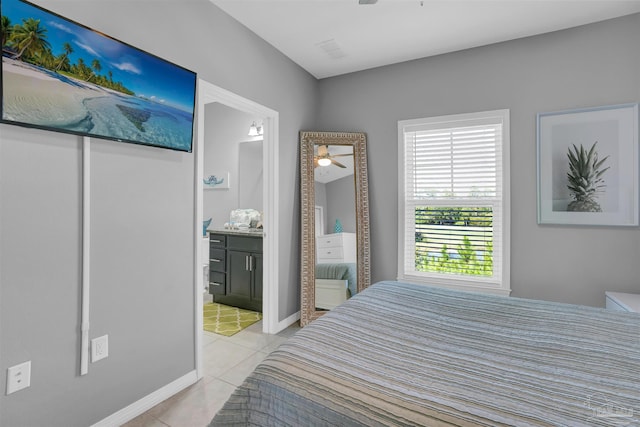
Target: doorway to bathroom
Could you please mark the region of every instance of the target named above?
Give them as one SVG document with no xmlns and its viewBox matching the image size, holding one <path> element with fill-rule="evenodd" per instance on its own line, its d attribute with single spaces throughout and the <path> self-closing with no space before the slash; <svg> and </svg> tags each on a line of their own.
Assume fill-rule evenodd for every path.
<svg viewBox="0 0 640 427">
<path fill-rule="evenodd" d="M 210 332 L 225 333 L 237 332 L 251 320 L 259 320 L 262 312 L 263 276 L 263 239 L 264 227 L 262 222 L 263 210 L 263 153 L 262 118 L 216 102 L 205 105 L 204 181 L 203 206 L 204 224 L 208 224 L 208 233 L 203 242 L 203 250 L 210 253 L 208 259 L 204 258 L 205 281 L 204 304 L 204 328 Z M 251 311 L 241 316 L 242 310 Z M 209 277 L 207 281 L 207 260 Z M 247 318 L 240 323 L 240 317 Z M 223 312 L 228 314 L 221 318 Z"/>
<path fill-rule="evenodd" d="M 203 151 L 203 171 L 204 177 L 203 212 L 205 221 L 211 220 L 208 229 L 221 231 L 235 229 L 252 225 L 239 222 L 245 218 L 231 218 L 230 213 L 235 210 L 245 211 L 253 218 L 263 213 L 263 135 L 248 136 L 249 128 L 255 125 L 261 129 L 263 118 L 227 106 L 218 102 L 205 105 L 205 141 Z"/>
<path fill-rule="evenodd" d="M 212 175 L 219 174 L 218 180 L 224 176 L 230 186 L 234 185 L 233 179 L 225 174 L 231 170 L 209 171 L 205 170 L 205 160 L 211 153 L 207 154 L 205 147 L 205 138 L 208 120 L 213 120 L 211 113 L 228 112 L 232 109 L 251 119 L 255 119 L 262 128 L 262 141 L 260 145 L 262 149 L 262 176 L 261 191 L 254 189 L 262 194 L 263 262 L 262 329 L 264 333 L 274 333 L 278 332 L 278 204 L 278 112 L 199 79 L 198 98 L 198 135 L 194 150 L 196 161 L 195 186 L 196 237 L 195 242 L 196 261 L 195 270 L 195 305 L 196 367 L 198 378 L 202 377 L 203 292 L 205 284 L 203 271 L 206 267 L 202 242 L 202 227 L 206 203 L 204 195 L 205 180 Z M 243 148 L 255 153 L 255 143 L 259 138 L 248 137 L 241 143 L 249 143 Z M 244 184 L 255 187 L 257 181 L 255 176 L 245 177 Z M 220 211 L 218 225 L 224 226 L 222 219 L 229 213 Z M 216 190 L 223 194 L 225 190 Z M 225 192 L 231 197 L 231 192 Z"/>
</svg>

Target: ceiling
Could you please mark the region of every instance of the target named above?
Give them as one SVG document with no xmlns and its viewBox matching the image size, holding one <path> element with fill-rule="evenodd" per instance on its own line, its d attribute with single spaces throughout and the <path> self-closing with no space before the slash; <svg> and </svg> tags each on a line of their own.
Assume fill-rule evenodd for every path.
<svg viewBox="0 0 640 427">
<path fill-rule="evenodd" d="M 334 159 L 345 166 L 345 168 L 341 168 L 333 164 L 326 166 L 319 166 L 314 168 L 314 181 L 324 184 L 343 178 L 347 176 L 354 175 L 354 169 L 353 146 L 328 145 L 328 150 L 331 155 L 348 154 L 352 154 L 349 156 L 340 156 Z M 314 154 L 317 154 L 318 150 L 317 144 L 314 148 Z"/>
<path fill-rule="evenodd" d="M 639 12 L 640 0 L 378 0 L 377 4 L 359 5 L 357 0 L 209 0 L 219 7 L 317 78 L 324 78 L 386 65 L 534 35 L 577 26 Z"/>
</svg>

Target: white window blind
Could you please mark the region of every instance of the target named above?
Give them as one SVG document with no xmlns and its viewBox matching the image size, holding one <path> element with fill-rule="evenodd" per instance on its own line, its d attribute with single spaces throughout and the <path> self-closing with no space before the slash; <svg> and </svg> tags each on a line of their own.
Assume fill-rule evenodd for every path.
<svg viewBox="0 0 640 427">
<path fill-rule="evenodd" d="M 400 279 L 465 288 L 478 288 L 501 292 L 508 291 L 508 161 L 504 161 L 508 152 L 508 110 L 403 121 L 399 122 L 400 172 L 399 205 L 400 217 L 398 270 Z"/>
</svg>

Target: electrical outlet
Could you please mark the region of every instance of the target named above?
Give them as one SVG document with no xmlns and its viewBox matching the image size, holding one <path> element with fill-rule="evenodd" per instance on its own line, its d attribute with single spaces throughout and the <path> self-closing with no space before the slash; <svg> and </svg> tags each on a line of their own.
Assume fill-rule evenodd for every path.
<svg viewBox="0 0 640 427">
<path fill-rule="evenodd" d="M 30 386 L 31 368 L 31 361 L 28 361 L 21 364 L 11 367 L 7 369 L 7 375 L 6 394 L 8 395 L 17 391 L 21 390 Z"/>
<path fill-rule="evenodd" d="M 91 344 L 92 362 L 96 362 L 107 357 L 108 355 L 108 335 L 105 335 L 91 340 Z"/>
</svg>

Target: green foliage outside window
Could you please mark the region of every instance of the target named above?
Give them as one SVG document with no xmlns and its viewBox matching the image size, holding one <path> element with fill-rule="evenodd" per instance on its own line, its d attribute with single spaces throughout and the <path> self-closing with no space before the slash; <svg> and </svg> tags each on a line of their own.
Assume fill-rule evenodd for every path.
<svg viewBox="0 0 640 427">
<path fill-rule="evenodd" d="M 420 225 L 449 225 L 470 226 L 491 227 L 493 219 L 493 213 L 491 207 L 416 207 L 416 228 Z"/>
<path fill-rule="evenodd" d="M 416 244 L 415 265 L 416 271 L 481 276 L 493 276 L 493 235 L 492 231 L 493 213 L 491 207 L 418 207 L 415 212 L 416 230 L 415 240 Z"/>
</svg>

